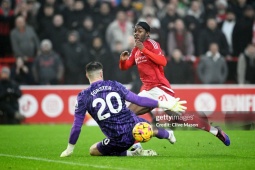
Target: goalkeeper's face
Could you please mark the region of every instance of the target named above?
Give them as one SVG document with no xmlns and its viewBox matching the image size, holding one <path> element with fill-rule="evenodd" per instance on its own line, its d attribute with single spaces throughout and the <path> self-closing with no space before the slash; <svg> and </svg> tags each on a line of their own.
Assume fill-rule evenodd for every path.
<svg viewBox="0 0 255 170">
<path fill-rule="evenodd" d="M 146 32 L 146 30 L 140 26 L 138 25 L 137 24 L 134 28 L 134 39 L 136 40 L 140 40 L 138 41 L 144 42 L 149 36 L 149 32 Z"/>
</svg>

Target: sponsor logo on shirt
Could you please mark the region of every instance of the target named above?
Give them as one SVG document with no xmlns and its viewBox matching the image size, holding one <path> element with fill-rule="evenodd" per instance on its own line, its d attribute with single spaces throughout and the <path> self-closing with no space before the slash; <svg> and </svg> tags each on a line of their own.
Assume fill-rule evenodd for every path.
<svg viewBox="0 0 255 170">
<path fill-rule="evenodd" d="M 145 57 L 142 53 L 141 54 L 138 50 L 135 55 L 135 60 L 136 64 L 139 64 L 147 61 L 146 55 Z"/>
</svg>

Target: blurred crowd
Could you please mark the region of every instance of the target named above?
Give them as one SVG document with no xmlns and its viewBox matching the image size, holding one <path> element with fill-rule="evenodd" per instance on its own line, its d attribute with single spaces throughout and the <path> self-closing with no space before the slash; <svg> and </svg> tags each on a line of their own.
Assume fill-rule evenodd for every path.
<svg viewBox="0 0 255 170">
<path fill-rule="evenodd" d="M 138 81 L 137 70 L 120 71 L 118 65 L 120 53 L 124 50 L 130 50 L 134 47 L 133 30 L 134 24 L 139 21 L 146 21 L 152 27 L 150 37 L 159 43 L 169 61 L 165 69 L 165 73 L 171 84 L 192 84 L 197 82 L 207 84 L 224 84 L 230 74 L 233 78 L 235 83 L 245 84 L 255 82 L 255 2 L 250 0 L 125 0 L 0 0 L 0 58 L 16 57 L 15 63 L 8 66 L 10 70 L 10 78 L 21 84 L 29 85 L 34 84 L 46 85 L 53 84 L 80 84 L 87 83 L 84 72 L 84 67 L 88 62 L 96 60 L 104 64 L 105 79 L 116 80 L 124 84 Z M 227 61 L 232 61 L 236 59 L 235 65 L 230 68 Z"/>
</svg>

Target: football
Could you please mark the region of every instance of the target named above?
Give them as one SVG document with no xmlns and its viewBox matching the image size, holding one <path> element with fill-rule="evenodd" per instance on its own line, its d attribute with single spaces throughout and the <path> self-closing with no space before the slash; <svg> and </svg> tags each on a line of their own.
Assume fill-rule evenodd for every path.
<svg viewBox="0 0 255 170">
<path fill-rule="evenodd" d="M 152 127 L 149 123 L 145 122 L 140 122 L 138 123 L 134 126 L 132 133 L 133 133 L 133 135 L 134 139 L 138 142 L 145 142 L 149 141 L 152 137 L 153 135 L 153 131 Z"/>
</svg>

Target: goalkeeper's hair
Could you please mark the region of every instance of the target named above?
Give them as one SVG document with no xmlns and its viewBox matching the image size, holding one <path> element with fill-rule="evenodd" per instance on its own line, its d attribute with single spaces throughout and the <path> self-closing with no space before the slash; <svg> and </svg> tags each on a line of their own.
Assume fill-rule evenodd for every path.
<svg viewBox="0 0 255 170">
<path fill-rule="evenodd" d="M 103 70 L 103 66 L 100 62 L 95 61 L 88 63 L 86 66 L 86 72 L 89 73 L 94 71 Z"/>
</svg>

